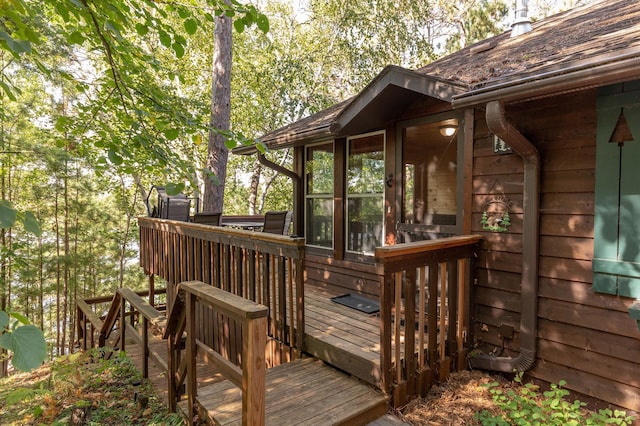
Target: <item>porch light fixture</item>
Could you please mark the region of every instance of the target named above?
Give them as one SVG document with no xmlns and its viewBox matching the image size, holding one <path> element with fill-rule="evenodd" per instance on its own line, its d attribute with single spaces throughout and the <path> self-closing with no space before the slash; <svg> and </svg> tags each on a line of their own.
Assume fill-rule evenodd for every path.
<svg viewBox="0 0 640 426">
<path fill-rule="evenodd" d="M 449 137 L 453 136 L 456 132 L 457 130 L 457 126 L 450 124 L 446 125 L 443 125 L 439 127 L 439 131 L 441 135 L 445 137 Z"/>
</svg>

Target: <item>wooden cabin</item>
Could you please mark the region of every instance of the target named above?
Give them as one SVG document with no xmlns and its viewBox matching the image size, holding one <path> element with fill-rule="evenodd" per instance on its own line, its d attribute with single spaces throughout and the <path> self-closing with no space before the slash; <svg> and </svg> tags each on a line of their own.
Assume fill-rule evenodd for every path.
<svg viewBox="0 0 640 426">
<path fill-rule="evenodd" d="M 534 23 L 523 31 L 506 33 L 468 47 L 414 71 L 389 65 L 357 96 L 264 136 L 261 141 L 270 149 L 294 148 L 295 234 L 305 239 L 304 284 L 337 293 L 356 293 L 377 299 L 381 294 L 381 274 L 376 249 L 475 233 L 483 238 L 470 298 L 470 367 L 507 372 L 518 370 L 547 383 L 566 380 L 571 390 L 632 411 L 640 411 L 640 313 L 639 309 L 640 215 L 640 143 L 640 3 L 626 0 L 607 0 L 580 7 Z M 252 154 L 256 149 L 243 147 L 235 153 Z"/>
<path fill-rule="evenodd" d="M 294 149 L 293 170 L 277 169 L 293 179 L 293 237 L 155 218 L 139 218 L 141 265 L 149 277 L 150 299 L 143 303 L 127 292 L 118 291 L 120 303 L 103 323 L 86 304 L 79 304 L 78 331 L 87 348 L 98 328 L 100 345 L 107 339 L 120 309 L 121 325 L 135 311 L 163 331 L 169 342 L 168 372 L 169 404 L 175 407 L 186 374 L 189 408 L 196 403 L 218 422 L 227 387 L 204 391 L 197 387 L 195 353 L 215 361 L 232 383 L 242 388 L 242 399 L 233 400 L 245 424 L 318 424 L 365 423 L 386 410 L 387 400 L 397 406 L 426 392 L 435 380 L 444 380 L 450 371 L 469 367 L 501 372 L 525 371 L 528 376 L 547 383 L 565 380 L 570 390 L 634 412 L 640 412 L 640 220 L 640 187 L 635 165 L 640 158 L 640 2 L 624 0 L 607 0 L 580 7 L 531 24 L 522 18 L 512 32 L 485 40 L 414 71 L 389 65 L 359 95 L 262 137 L 268 149 Z M 319 393 L 304 378 L 307 357 L 318 358 L 379 391 L 344 391 L 361 399 L 341 399 L 329 414 L 331 392 Z M 378 313 L 362 313 L 333 302 L 346 295 L 379 304 Z M 168 318 L 152 309 L 157 276 L 167 284 Z M 273 406 L 275 396 L 304 394 L 306 402 L 293 401 L 291 415 Z M 270 164 L 253 146 L 235 150 Z M 312 417 L 326 411 L 325 420 Z"/>
</svg>

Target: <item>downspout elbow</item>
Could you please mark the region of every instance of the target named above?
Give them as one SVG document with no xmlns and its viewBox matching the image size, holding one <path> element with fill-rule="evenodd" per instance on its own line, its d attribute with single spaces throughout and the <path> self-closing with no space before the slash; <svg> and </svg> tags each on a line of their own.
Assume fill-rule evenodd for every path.
<svg viewBox="0 0 640 426">
<path fill-rule="evenodd" d="M 483 354 L 472 357 L 469 360 L 471 367 L 505 372 L 526 371 L 534 365 L 536 358 L 538 302 L 538 266 L 539 244 L 539 207 L 540 157 L 536 148 L 514 127 L 506 120 L 503 102 L 493 101 L 487 104 L 486 120 L 489 128 L 494 134 L 504 140 L 523 160 L 524 165 L 523 216 L 523 254 L 521 296 L 520 338 L 521 344 L 519 356 L 515 358 L 505 357 L 495 357 Z"/>
</svg>

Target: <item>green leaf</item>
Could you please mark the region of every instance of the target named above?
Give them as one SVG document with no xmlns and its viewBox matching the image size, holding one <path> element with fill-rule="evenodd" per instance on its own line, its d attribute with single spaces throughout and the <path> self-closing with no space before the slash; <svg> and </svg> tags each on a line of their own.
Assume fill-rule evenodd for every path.
<svg viewBox="0 0 640 426">
<path fill-rule="evenodd" d="M 161 44 L 166 47 L 170 47 L 171 45 L 171 36 L 167 33 L 163 31 L 159 31 L 159 39 Z"/>
<path fill-rule="evenodd" d="M 17 211 L 13 208 L 8 200 L 0 200 L 0 228 L 8 228 L 12 227 L 15 223 L 17 219 Z"/>
<path fill-rule="evenodd" d="M 233 25 L 235 29 L 238 33 L 242 33 L 244 31 L 245 25 L 243 20 L 242 19 L 238 19 L 233 22 Z"/>
<path fill-rule="evenodd" d="M 135 26 L 136 31 L 138 35 L 143 36 L 147 34 L 149 30 L 147 26 L 140 23 L 137 23 Z"/>
<path fill-rule="evenodd" d="M 79 32 L 78 31 L 74 31 L 67 37 L 67 41 L 71 44 L 76 44 L 81 45 L 86 40 L 84 36 Z"/>
<path fill-rule="evenodd" d="M 172 47 L 175 53 L 177 58 L 181 58 L 184 56 L 185 52 L 184 46 L 179 43 L 176 42 L 172 44 Z"/>
<path fill-rule="evenodd" d="M 25 214 L 23 222 L 26 231 L 31 233 L 38 237 L 42 236 L 42 232 L 40 224 L 33 213 L 34 212 L 28 211 Z"/>
<path fill-rule="evenodd" d="M 10 315 L 16 319 L 21 323 L 25 325 L 31 324 L 28 318 L 20 313 L 12 312 Z"/>
<path fill-rule="evenodd" d="M 2 81 L 0 81 L 0 86 L 3 90 L 10 100 L 15 102 L 17 99 L 13 93 L 10 86 Z"/>
<path fill-rule="evenodd" d="M 12 363 L 15 368 L 21 371 L 30 371 L 40 366 L 47 357 L 47 350 L 46 343 L 42 331 L 33 325 L 27 325 L 18 328 L 14 331 L 0 336 L 0 346 L 8 350 L 13 352 Z"/>
<path fill-rule="evenodd" d="M 117 152 L 113 150 L 109 150 L 108 153 L 108 157 L 112 164 L 113 163 L 115 165 L 120 165 L 123 163 L 123 159 L 122 158 Z"/>
<path fill-rule="evenodd" d="M 185 186 L 182 182 L 178 184 L 170 182 L 166 184 L 165 189 L 166 193 L 171 196 L 171 195 L 175 195 L 179 194 L 184 190 Z"/>
<path fill-rule="evenodd" d="M 165 137 L 169 140 L 176 140 L 179 135 L 179 131 L 176 129 L 168 129 L 163 132 L 163 133 Z"/>
<path fill-rule="evenodd" d="M 3 332 L 9 325 L 10 321 L 9 316 L 6 312 L 2 311 L 0 311 L 0 332 Z"/>
<path fill-rule="evenodd" d="M 256 22 L 259 29 L 264 33 L 265 33 L 269 32 L 270 26 L 269 21 L 266 15 L 262 14 L 259 14 L 257 19 Z"/>
<path fill-rule="evenodd" d="M 62 2 L 57 2 L 55 5 L 55 9 L 58 14 L 62 17 L 65 22 L 68 22 L 70 17 L 69 11 L 65 4 Z"/>
<path fill-rule="evenodd" d="M 195 34 L 198 28 L 198 22 L 194 19 L 192 18 L 185 20 L 184 25 L 185 31 L 190 35 L 191 35 Z"/>
<path fill-rule="evenodd" d="M 106 22 L 105 27 L 108 30 L 115 36 L 118 41 L 122 41 L 123 39 L 121 34 L 121 30 L 120 25 L 113 21 L 110 20 Z"/>
</svg>

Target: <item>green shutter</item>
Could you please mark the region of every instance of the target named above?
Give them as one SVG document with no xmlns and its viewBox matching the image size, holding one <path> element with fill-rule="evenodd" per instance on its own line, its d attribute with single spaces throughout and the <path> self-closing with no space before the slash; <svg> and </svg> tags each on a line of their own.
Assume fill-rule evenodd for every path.
<svg viewBox="0 0 640 426">
<path fill-rule="evenodd" d="M 630 297 L 640 298 L 640 219 L 640 187 L 638 183 L 640 156 L 640 91 L 624 92 L 622 85 L 610 87 L 602 91 L 598 99 L 598 109 L 596 163 L 595 226 L 594 232 L 593 287 L 594 291 Z M 622 113 L 633 136 L 634 141 L 625 142 L 622 146 L 609 142 Z"/>
</svg>

